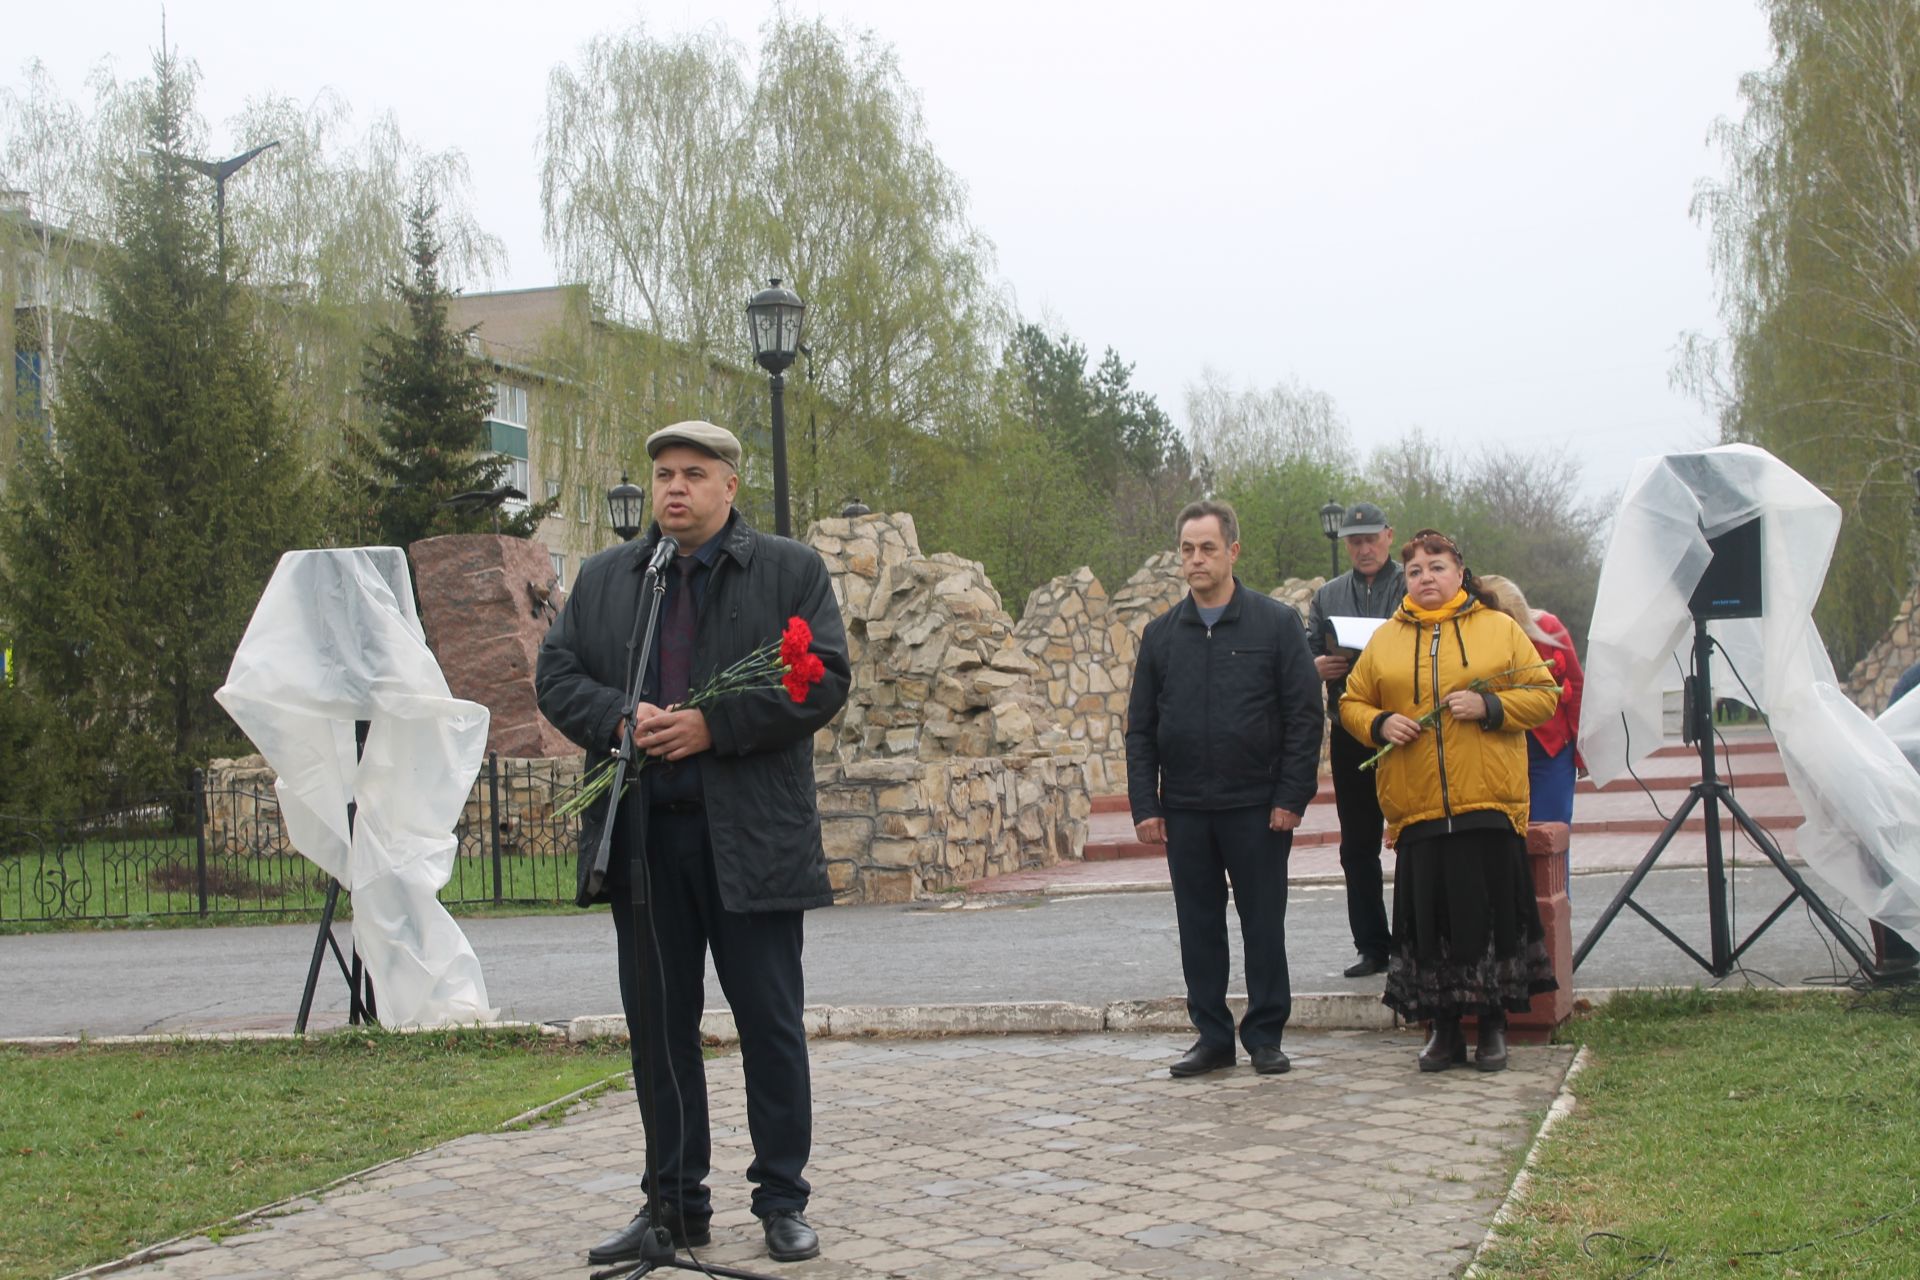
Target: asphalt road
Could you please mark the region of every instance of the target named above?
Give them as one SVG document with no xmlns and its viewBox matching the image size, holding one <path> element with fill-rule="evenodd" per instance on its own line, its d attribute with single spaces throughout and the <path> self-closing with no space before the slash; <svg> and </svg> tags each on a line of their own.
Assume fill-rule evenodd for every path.
<svg viewBox="0 0 1920 1280">
<path fill-rule="evenodd" d="M 808 1000 L 835 1005 L 1061 1000 L 1092 1004 L 1179 994 L 1183 990 L 1170 894 L 1154 892 L 1008 901 L 833 908 L 809 914 L 806 960 Z M 314 925 L 65 933 L 0 937 L 0 1037 L 291 1028 L 314 939 Z M 619 1011 L 611 918 L 602 910 L 574 915 L 476 919 L 463 924 L 482 962 L 490 997 L 505 1017 L 544 1022 Z M 1339 971 L 1353 960 L 1339 886 L 1295 886 L 1286 920 L 1295 993 L 1378 990 L 1382 979 L 1344 980 Z M 1578 988 L 1712 984 L 1714 979 L 1629 910 L 1615 921 L 1575 977 Z M 1742 958 L 1754 982 L 1836 981 L 1852 964 L 1797 903 Z M 1707 943 L 1707 894 L 1702 871 L 1655 871 L 1636 895 L 1656 916 L 1704 953 Z M 1736 943 L 1786 894 L 1781 879 L 1769 868 L 1740 871 L 1731 898 Z M 1622 873 L 1577 876 L 1572 890 L 1576 947 L 1626 879 Z M 313 1026 L 338 1025 L 345 1017 L 345 985 L 330 966 L 321 979 Z M 1861 915 L 1828 892 L 1827 902 L 1864 932 Z M 724 1003 L 710 979 L 708 1005 Z"/>
</svg>

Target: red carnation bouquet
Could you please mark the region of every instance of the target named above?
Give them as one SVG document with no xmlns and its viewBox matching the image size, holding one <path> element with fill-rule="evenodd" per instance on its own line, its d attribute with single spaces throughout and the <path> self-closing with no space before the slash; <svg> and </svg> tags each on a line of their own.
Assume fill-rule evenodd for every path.
<svg viewBox="0 0 1920 1280">
<path fill-rule="evenodd" d="M 824 662 L 812 651 L 813 635 L 807 620 L 791 615 L 779 640 L 762 646 L 716 674 L 672 709 L 704 707 L 732 694 L 783 687 L 793 702 L 804 703 L 811 688 L 825 678 Z M 596 763 L 555 807 L 555 816 L 570 817 L 581 813 L 599 799 L 611 786 L 616 761 L 610 758 Z M 633 767 L 643 768 L 653 757 L 639 755 Z"/>
</svg>

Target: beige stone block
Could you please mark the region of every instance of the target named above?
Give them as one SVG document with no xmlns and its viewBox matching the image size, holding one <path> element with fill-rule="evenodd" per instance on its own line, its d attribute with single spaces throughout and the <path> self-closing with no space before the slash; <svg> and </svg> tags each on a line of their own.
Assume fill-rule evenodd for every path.
<svg viewBox="0 0 1920 1280">
<path fill-rule="evenodd" d="M 875 838 L 868 849 L 871 866 L 884 867 L 913 867 L 917 862 L 918 843 L 912 839 L 890 838 Z"/>
<path fill-rule="evenodd" d="M 918 732 L 911 728 L 891 729 L 883 736 L 883 749 L 889 754 L 898 756 L 914 754 L 918 744 Z"/>
<path fill-rule="evenodd" d="M 855 815 L 872 814 L 874 810 L 874 794 L 864 786 L 835 785 L 817 787 L 818 808 L 822 815 Z"/>
<path fill-rule="evenodd" d="M 893 812 L 879 814 L 877 821 L 877 829 L 880 834 L 890 837 L 917 837 L 925 835 L 931 830 L 932 818 L 928 813 L 923 811 L 909 814 Z"/>
<path fill-rule="evenodd" d="M 871 903 L 901 903 L 913 901 L 918 883 L 918 879 L 914 871 L 907 869 L 890 869 L 868 868 L 862 873 L 862 900 Z"/>
<path fill-rule="evenodd" d="M 873 821 L 866 818 L 849 817 L 845 818 L 825 818 L 822 822 L 822 844 L 828 858 L 860 859 L 865 855 L 873 837 Z"/>
<path fill-rule="evenodd" d="M 827 864 L 830 887 L 836 895 L 843 893 L 854 887 L 858 876 L 857 868 L 853 862 L 844 860 L 830 860 Z"/>
</svg>

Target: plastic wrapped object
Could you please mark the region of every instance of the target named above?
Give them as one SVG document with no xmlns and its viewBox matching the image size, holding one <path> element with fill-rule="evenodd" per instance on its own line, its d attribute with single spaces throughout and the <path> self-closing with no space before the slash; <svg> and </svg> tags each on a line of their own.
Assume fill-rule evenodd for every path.
<svg viewBox="0 0 1920 1280">
<path fill-rule="evenodd" d="M 488 709 L 452 696 L 417 619 L 404 552 L 397 548 L 293 551 L 282 557 L 258 604 L 217 698 L 278 774 L 275 787 L 289 838 L 295 848 L 351 891 L 353 944 L 371 974 L 385 1023 L 428 1026 L 492 1019 L 478 957 L 435 894 L 449 880 L 457 850 L 454 830 L 485 754 Z M 363 754 L 355 758 L 355 722 L 370 722 Z M 349 835 L 348 802 L 357 807 Z"/>
<path fill-rule="evenodd" d="M 1763 612 L 1759 618 L 1711 621 L 1707 631 L 1718 643 L 1710 674 L 1713 695 L 1749 701 L 1767 716 L 1791 787 L 1806 815 L 1796 846 L 1805 863 L 1864 913 L 1911 937 L 1920 936 L 1920 777 L 1888 729 L 1920 754 L 1920 705 L 1877 724 L 1844 696 L 1812 618 L 1842 518 L 1840 508 L 1816 487 L 1763 449 L 1731 445 L 1640 460 L 1626 489 L 1604 561 L 1588 643 L 1581 751 L 1597 784 L 1617 777 L 1662 744 L 1662 694 L 1679 687 L 1691 664 L 1690 596 L 1712 556 L 1707 540 L 1758 516 L 1761 520 Z"/>
</svg>

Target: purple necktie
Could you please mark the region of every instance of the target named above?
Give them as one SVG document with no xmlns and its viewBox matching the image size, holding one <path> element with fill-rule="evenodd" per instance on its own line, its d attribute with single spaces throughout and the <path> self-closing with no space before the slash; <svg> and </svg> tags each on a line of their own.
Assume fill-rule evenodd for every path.
<svg viewBox="0 0 1920 1280">
<path fill-rule="evenodd" d="M 660 673 L 660 706 L 665 707 L 684 701 L 689 692 L 691 663 L 695 637 L 696 611 L 691 578 L 699 563 L 694 556 L 681 556 L 673 563 L 680 576 L 671 593 L 660 637 L 661 650 Z"/>
</svg>

